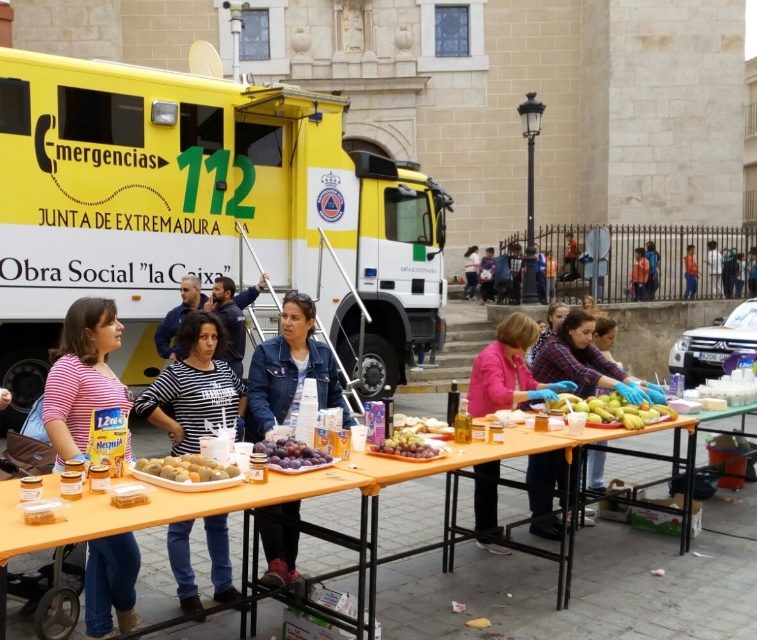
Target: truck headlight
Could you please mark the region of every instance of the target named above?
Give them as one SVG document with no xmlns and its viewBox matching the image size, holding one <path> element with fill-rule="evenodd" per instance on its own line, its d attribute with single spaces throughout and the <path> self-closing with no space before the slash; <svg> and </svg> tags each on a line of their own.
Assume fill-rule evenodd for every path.
<svg viewBox="0 0 757 640">
<path fill-rule="evenodd" d="M 690 345 L 691 340 L 691 336 L 680 336 L 676 343 L 676 349 L 679 351 L 687 351 Z"/>
</svg>

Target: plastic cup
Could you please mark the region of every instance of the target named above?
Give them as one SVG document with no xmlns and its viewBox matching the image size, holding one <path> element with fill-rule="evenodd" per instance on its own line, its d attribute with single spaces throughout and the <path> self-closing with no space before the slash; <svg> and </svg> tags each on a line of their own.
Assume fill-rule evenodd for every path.
<svg viewBox="0 0 757 640">
<path fill-rule="evenodd" d="M 238 442 L 233 444 L 234 453 L 246 456 L 248 459 L 253 450 L 254 444 L 250 442 Z"/>
<path fill-rule="evenodd" d="M 223 438 L 212 438 L 211 450 L 212 452 L 211 458 L 220 463 L 225 464 L 229 461 L 230 457 L 229 442 Z"/>
<path fill-rule="evenodd" d="M 583 435 L 587 418 L 587 414 L 579 412 L 568 413 L 567 418 L 570 435 Z"/>
<path fill-rule="evenodd" d="M 368 432 L 368 427 L 364 425 L 359 425 L 351 427 L 351 435 L 352 451 L 357 452 L 364 452 L 366 447 L 366 443 Z"/>
<path fill-rule="evenodd" d="M 203 457 L 208 459 L 212 458 L 213 450 L 213 442 L 216 438 L 209 436 L 204 436 L 199 438 L 200 453 Z"/>
</svg>

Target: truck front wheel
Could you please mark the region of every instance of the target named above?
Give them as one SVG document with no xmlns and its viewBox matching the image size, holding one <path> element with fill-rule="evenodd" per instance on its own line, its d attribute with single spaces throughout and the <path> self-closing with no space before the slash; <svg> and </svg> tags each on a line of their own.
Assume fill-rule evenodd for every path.
<svg viewBox="0 0 757 640">
<path fill-rule="evenodd" d="M 365 334 L 362 366 L 358 367 L 357 359 L 359 336 L 353 336 L 348 341 L 343 341 L 338 348 L 338 354 L 347 372 L 354 379 L 358 379 L 357 390 L 363 401 L 377 401 L 384 396 L 384 386 L 389 385 L 393 394 L 399 379 L 399 365 L 396 353 L 388 341 L 381 337 L 374 334 Z"/>
<path fill-rule="evenodd" d="M 8 389 L 12 393 L 13 399 L 11 405 L 0 414 L 0 433 L 12 428 L 18 430 L 23 423 L 36 399 L 43 393 L 47 374 L 50 368 L 48 355 L 45 350 L 38 348 L 24 348 L 14 350 L 0 359 L 0 387 Z"/>
</svg>

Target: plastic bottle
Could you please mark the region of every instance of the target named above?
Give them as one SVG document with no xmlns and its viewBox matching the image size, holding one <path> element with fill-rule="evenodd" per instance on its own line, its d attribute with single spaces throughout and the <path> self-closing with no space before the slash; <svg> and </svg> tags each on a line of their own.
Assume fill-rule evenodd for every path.
<svg viewBox="0 0 757 640">
<path fill-rule="evenodd" d="M 472 444 L 472 418 L 468 411 L 468 400 L 463 398 L 460 402 L 460 408 L 454 420 L 454 436 L 456 444 Z"/>
<path fill-rule="evenodd" d="M 459 410 L 460 398 L 460 393 L 458 390 L 458 384 L 457 380 L 452 380 L 450 390 L 448 393 L 447 416 L 447 422 L 449 426 L 454 426 L 454 420 Z"/>
<path fill-rule="evenodd" d="M 394 400 L 391 394 L 391 387 L 387 384 L 384 388 L 385 395 L 383 399 L 385 407 L 385 438 L 389 439 L 393 437 L 394 427 Z"/>
</svg>

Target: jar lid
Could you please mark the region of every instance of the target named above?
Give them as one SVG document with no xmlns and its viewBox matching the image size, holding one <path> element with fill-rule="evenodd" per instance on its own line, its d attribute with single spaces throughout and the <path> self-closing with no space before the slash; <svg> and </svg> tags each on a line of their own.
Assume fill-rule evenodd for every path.
<svg viewBox="0 0 757 640">
<path fill-rule="evenodd" d="M 61 475 L 62 478 L 67 479 L 77 479 L 81 480 L 81 473 L 77 471 L 64 471 Z"/>
<path fill-rule="evenodd" d="M 65 461 L 65 466 L 84 466 L 84 462 L 85 461 L 81 460 L 72 459 L 70 460 Z"/>
<path fill-rule="evenodd" d="M 500 424 L 491 424 L 489 427 L 490 430 L 504 430 L 504 425 Z"/>
<path fill-rule="evenodd" d="M 42 478 L 38 476 L 29 476 L 21 478 L 21 483 L 26 484 L 35 484 L 40 483 L 42 482 Z"/>
<path fill-rule="evenodd" d="M 110 467 L 107 465 L 94 465 L 89 468 L 89 472 L 91 473 L 95 473 L 110 472 Z"/>
</svg>

